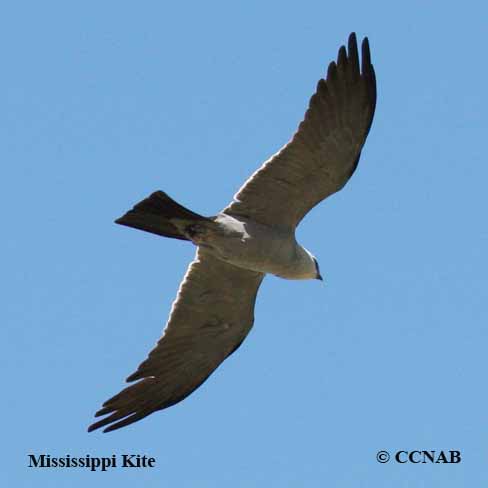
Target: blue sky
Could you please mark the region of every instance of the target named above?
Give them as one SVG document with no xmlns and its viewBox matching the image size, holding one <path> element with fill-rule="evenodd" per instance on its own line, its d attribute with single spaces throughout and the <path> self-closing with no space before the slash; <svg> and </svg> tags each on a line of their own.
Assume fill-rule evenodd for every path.
<svg viewBox="0 0 488 488">
<path fill-rule="evenodd" d="M 482 2 L 178 2 L 19 2 L 2 5 L 0 25 L 2 121 L 0 131 L 2 230 L 0 291 L 2 296 L 3 432 L 1 477 L 16 487 L 112 486 L 234 487 L 433 487 L 481 486 L 488 461 L 486 372 L 487 316 L 486 136 L 487 128 L 486 5 Z M 352 30 L 369 37 L 378 80 L 378 101 L 375 119 L 357 172 L 344 190 L 313 210 L 299 228 L 298 239 L 318 257 L 326 282 L 289 282 L 268 276 L 258 295 L 255 326 L 242 347 L 193 395 L 180 404 L 112 434 L 85 433 L 102 401 L 117 393 L 159 337 L 181 278 L 195 251 L 188 243 L 160 238 L 113 224 L 113 220 L 154 190 L 161 189 L 200 214 L 213 214 L 226 204 L 245 178 L 292 136 L 320 77 Z M 92 472 L 82 469 L 28 469 L 29 453 L 57 456 L 106 456 L 133 452 L 157 458 L 153 469 Z M 461 450 L 462 462 L 458 465 L 377 463 L 376 452 L 380 450 Z"/>
</svg>

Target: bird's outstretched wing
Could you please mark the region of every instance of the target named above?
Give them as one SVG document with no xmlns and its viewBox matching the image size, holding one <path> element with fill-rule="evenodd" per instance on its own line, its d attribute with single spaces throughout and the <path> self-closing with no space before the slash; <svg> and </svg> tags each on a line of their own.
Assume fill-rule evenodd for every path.
<svg viewBox="0 0 488 488">
<path fill-rule="evenodd" d="M 156 411 L 170 406 L 182 400 L 203 383 L 208 377 L 242 342 L 251 328 L 254 320 L 254 306 L 258 288 L 265 274 L 250 271 L 222 262 L 200 248 L 195 259 L 190 265 L 179 289 L 166 327 L 160 340 L 134 374 L 128 377 L 127 381 L 138 381 L 104 403 L 95 416 L 109 415 L 103 419 L 91 425 L 89 431 L 108 425 L 104 432 L 115 430 L 137 421 Z"/>
<path fill-rule="evenodd" d="M 339 50 L 337 62 L 330 63 L 326 79 L 319 80 L 316 92 L 311 99 L 305 117 L 291 141 L 272 157 L 246 181 L 224 212 L 233 215 L 247 217 L 264 224 L 294 229 L 309 210 L 325 198 L 341 189 L 352 175 L 358 163 L 360 154 L 372 122 L 376 100 L 376 85 L 374 69 L 371 63 L 368 39 L 362 41 L 362 58 L 360 67 L 356 38 L 353 32 L 349 37 L 347 53 L 344 45 Z"/>
</svg>

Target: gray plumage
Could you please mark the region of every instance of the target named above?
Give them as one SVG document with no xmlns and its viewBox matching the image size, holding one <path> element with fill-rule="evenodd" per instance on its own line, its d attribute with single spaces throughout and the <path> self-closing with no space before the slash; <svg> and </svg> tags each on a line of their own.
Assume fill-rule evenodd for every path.
<svg viewBox="0 0 488 488">
<path fill-rule="evenodd" d="M 215 217 L 204 217 L 185 208 L 160 191 L 154 193 L 120 218 L 117 223 L 167 237 L 192 241 L 197 247 L 196 259 L 191 263 L 180 287 L 162 336 L 147 358 L 126 381 L 138 381 L 105 402 L 95 416 L 108 416 L 88 427 L 90 431 L 106 425 L 105 432 L 123 427 L 180 401 L 194 391 L 243 342 L 254 322 L 254 305 L 259 285 L 267 272 L 288 279 L 321 279 L 317 259 L 295 240 L 295 228 L 313 206 L 342 188 L 354 172 L 372 122 L 376 100 L 376 84 L 367 37 L 363 41 L 360 67 L 355 34 L 349 36 L 347 53 L 344 45 L 340 48 L 337 61 L 329 65 L 326 80 L 320 80 L 304 118 L 292 140 L 270 159 L 248 179 L 225 209 Z"/>
</svg>

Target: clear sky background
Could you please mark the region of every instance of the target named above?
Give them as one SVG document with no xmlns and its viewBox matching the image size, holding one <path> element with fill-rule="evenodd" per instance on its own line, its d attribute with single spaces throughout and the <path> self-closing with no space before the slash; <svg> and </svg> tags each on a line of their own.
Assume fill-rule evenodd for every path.
<svg viewBox="0 0 488 488">
<path fill-rule="evenodd" d="M 0 476 L 16 487 L 299 487 L 484 487 L 488 463 L 487 402 L 487 158 L 488 114 L 486 44 L 488 10 L 485 2 L 237 1 L 233 2 L 3 2 L 0 13 L 1 105 L 0 143 L 2 231 L 1 236 L 2 432 Z M 313 210 L 298 230 L 298 239 L 318 257 L 326 282 L 290 282 L 267 276 L 258 295 L 255 326 L 242 347 L 184 402 L 112 434 L 86 433 L 93 414 L 108 397 L 117 393 L 160 336 L 181 279 L 195 251 L 191 245 L 115 225 L 112 221 L 154 190 L 161 189 L 198 213 L 213 214 L 226 204 L 247 176 L 291 138 L 319 79 L 352 30 L 369 37 L 378 83 L 377 112 L 358 170 L 344 190 Z M 127 452 L 156 457 L 156 468 L 92 473 L 85 469 L 28 469 L 28 454 L 108 456 Z M 461 464 L 378 464 L 376 452 L 383 450 L 461 450 Z"/>
</svg>

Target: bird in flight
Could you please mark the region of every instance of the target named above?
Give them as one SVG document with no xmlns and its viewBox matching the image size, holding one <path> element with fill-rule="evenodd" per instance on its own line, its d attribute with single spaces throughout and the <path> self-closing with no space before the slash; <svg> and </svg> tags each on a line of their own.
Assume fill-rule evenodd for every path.
<svg viewBox="0 0 488 488">
<path fill-rule="evenodd" d="M 191 211 L 176 202 L 162 191 L 156 191 L 116 221 L 116 223 L 162 236 L 190 241 L 197 246 L 195 259 L 190 264 L 172 306 L 168 321 L 161 337 L 154 348 L 127 381 L 136 382 L 105 402 L 95 417 L 105 417 L 89 426 L 89 432 L 105 426 L 104 432 L 112 431 L 136 422 L 153 413 L 178 403 L 200 386 L 222 362 L 238 348 L 251 329 L 254 319 L 254 306 L 258 289 L 267 272 L 287 280 L 322 279 L 316 257 L 296 241 L 295 231 L 302 218 L 317 204 L 343 187 L 356 169 L 362 149 L 371 126 L 376 104 L 376 81 L 367 37 L 362 41 L 360 62 L 356 38 L 353 32 L 349 37 L 347 47 L 340 47 L 336 63 L 331 61 L 325 79 L 320 79 L 303 120 L 289 143 L 263 164 L 240 188 L 230 204 L 215 216 L 205 217 Z"/>
</svg>

